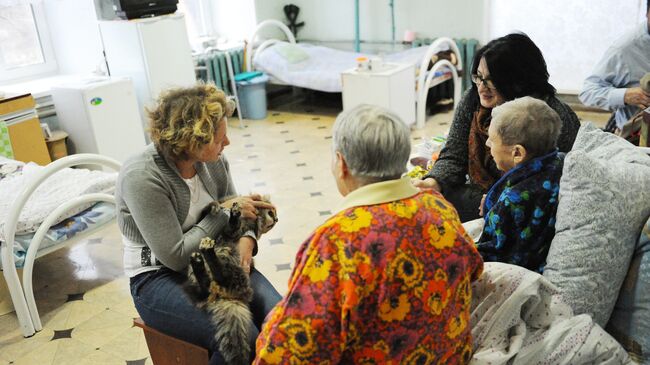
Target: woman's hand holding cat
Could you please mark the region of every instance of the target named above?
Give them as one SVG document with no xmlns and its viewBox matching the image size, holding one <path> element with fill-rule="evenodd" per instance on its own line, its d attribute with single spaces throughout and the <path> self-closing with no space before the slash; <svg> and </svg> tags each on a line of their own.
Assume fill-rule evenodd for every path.
<svg viewBox="0 0 650 365">
<path fill-rule="evenodd" d="M 251 237 L 245 236 L 239 239 L 238 243 L 238 247 L 241 260 L 241 265 L 245 272 L 250 273 L 251 266 L 252 262 L 252 256 L 255 245 L 255 241 Z"/>
<path fill-rule="evenodd" d="M 226 201 L 221 204 L 224 207 L 229 209 L 232 207 L 233 203 L 237 203 L 240 209 L 243 218 L 251 219 L 255 219 L 257 216 L 257 208 L 275 209 L 275 207 L 271 204 L 262 200 L 262 197 L 258 194 L 252 194 L 248 196 L 240 196 Z"/>
</svg>

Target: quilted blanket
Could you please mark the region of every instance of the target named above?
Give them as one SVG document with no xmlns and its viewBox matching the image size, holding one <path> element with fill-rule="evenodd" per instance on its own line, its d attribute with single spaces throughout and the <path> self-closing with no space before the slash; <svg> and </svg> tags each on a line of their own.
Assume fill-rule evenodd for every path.
<svg viewBox="0 0 650 365">
<path fill-rule="evenodd" d="M 118 173 L 112 173 L 83 169 L 66 168 L 49 177 L 32 195 L 23 209 L 18 221 L 16 234 L 23 234 L 36 231 L 41 222 L 61 204 L 71 199 L 84 194 L 113 191 Z M 0 241 L 4 241 L 4 223 L 8 214 L 11 206 L 19 194 L 30 180 L 35 178 L 43 171 L 44 167 L 31 163 L 23 164 L 14 160 L 2 159 L 0 163 L 0 171 L 12 171 L 1 175 L 0 181 Z M 64 214 L 57 219 L 57 223 L 86 209 L 95 203 L 88 203 Z M 16 165 L 13 169 L 3 170 L 10 165 Z"/>
<path fill-rule="evenodd" d="M 472 314 L 471 318 L 474 354 L 470 364 L 489 364 L 493 365 L 506 364 L 617 364 L 632 364 L 628 355 L 619 343 L 615 340 L 586 314 L 574 316 L 570 307 L 564 303 L 557 289 L 541 275 L 521 267 L 497 262 L 486 262 L 484 268 L 484 273 L 473 285 Z"/>
</svg>

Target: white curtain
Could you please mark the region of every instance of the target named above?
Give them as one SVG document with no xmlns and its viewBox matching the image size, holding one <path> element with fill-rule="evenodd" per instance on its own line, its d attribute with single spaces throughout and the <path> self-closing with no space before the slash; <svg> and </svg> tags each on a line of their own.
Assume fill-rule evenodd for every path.
<svg viewBox="0 0 650 365">
<path fill-rule="evenodd" d="M 547 62 L 552 83 L 560 92 L 577 93 L 582 87 L 582 82 L 591 72 L 595 65 L 612 42 L 629 29 L 645 19 L 646 9 L 646 0 L 486 0 L 490 3 L 487 8 L 487 27 L 488 39 L 499 37 L 516 30 L 524 32 L 529 35 L 542 51 Z"/>
</svg>

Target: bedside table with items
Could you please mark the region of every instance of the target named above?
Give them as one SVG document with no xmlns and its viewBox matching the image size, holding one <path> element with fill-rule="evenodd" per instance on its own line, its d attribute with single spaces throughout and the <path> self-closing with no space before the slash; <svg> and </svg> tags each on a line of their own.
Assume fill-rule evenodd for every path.
<svg viewBox="0 0 650 365">
<path fill-rule="evenodd" d="M 412 64 L 384 63 L 378 67 L 374 66 L 372 70 L 361 70 L 357 68 L 342 72 L 343 96 L 343 110 L 349 110 L 360 104 L 368 104 L 380 106 L 394 112 L 409 126 L 414 125 L 416 120 L 415 79 L 415 70 Z"/>
</svg>

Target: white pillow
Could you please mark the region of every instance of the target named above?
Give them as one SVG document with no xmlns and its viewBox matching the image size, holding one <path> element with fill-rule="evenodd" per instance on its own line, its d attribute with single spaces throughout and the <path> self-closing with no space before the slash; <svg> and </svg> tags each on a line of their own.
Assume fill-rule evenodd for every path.
<svg viewBox="0 0 650 365">
<path fill-rule="evenodd" d="M 566 155 L 560 186 L 560 194 L 555 227 L 556 232 L 548 254 L 544 276 L 559 288 L 566 302 L 570 304 L 576 314 L 589 313 L 600 326 L 605 327 L 614 307 L 619 290 L 625 278 L 639 233 L 650 212 L 650 157 L 639 151 L 631 144 L 623 139 L 587 124 L 581 127 L 572 150 Z"/>
<path fill-rule="evenodd" d="M 272 47 L 274 51 L 289 63 L 292 64 L 301 62 L 306 60 L 309 58 L 309 54 L 296 44 L 285 42 L 279 42 Z"/>
<path fill-rule="evenodd" d="M 580 128 L 573 149 L 566 156 L 560 185 L 559 202 L 556 218 L 556 234 L 551 245 L 543 275 L 559 287 L 566 302 L 570 304 L 576 314 L 589 313 L 600 326 L 605 327 L 615 305 L 619 291 L 627 273 L 631 258 L 642 227 L 650 213 L 650 157 L 639 151 L 631 144 L 623 139 L 588 124 Z"/>
</svg>

